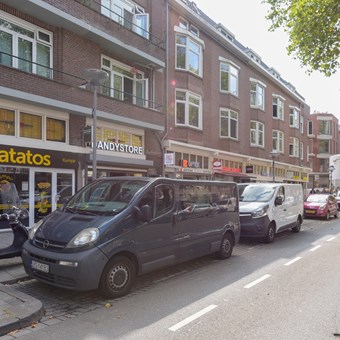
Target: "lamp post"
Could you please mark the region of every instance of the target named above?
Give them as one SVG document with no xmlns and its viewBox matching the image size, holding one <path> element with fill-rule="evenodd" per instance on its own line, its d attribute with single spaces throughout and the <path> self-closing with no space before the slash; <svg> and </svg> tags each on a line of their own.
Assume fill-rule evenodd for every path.
<svg viewBox="0 0 340 340">
<path fill-rule="evenodd" d="M 97 141 L 96 137 L 97 121 L 97 88 L 108 78 L 108 74 L 104 71 L 99 69 L 86 69 L 84 72 L 85 79 L 92 85 L 94 90 L 93 93 L 93 103 L 92 116 L 93 120 L 92 143 L 92 150 L 93 154 L 92 165 L 92 180 L 95 180 L 97 177 Z"/>
<path fill-rule="evenodd" d="M 275 158 L 277 158 L 278 157 L 280 153 L 275 150 L 274 149 L 271 153 L 270 151 L 270 155 L 272 159 L 272 171 L 273 171 L 272 175 L 273 177 L 272 182 L 275 183 Z"/>
<path fill-rule="evenodd" d="M 331 194 L 332 192 L 332 174 L 335 169 L 335 168 L 332 164 L 329 168 L 329 188 Z"/>
</svg>

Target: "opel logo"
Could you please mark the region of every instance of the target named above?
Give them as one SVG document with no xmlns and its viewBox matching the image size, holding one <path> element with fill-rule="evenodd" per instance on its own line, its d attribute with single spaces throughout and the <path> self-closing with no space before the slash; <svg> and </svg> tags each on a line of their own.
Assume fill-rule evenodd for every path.
<svg viewBox="0 0 340 340">
<path fill-rule="evenodd" d="M 43 244 L 43 248 L 45 249 L 49 247 L 49 243 L 50 244 L 48 240 L 44 240 Z"/>
</svg>

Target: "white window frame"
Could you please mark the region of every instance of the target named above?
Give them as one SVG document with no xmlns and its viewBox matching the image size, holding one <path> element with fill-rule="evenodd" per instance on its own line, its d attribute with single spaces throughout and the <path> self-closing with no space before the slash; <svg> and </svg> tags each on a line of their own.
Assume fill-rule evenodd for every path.
<svg viewBox="0 0 340 340">
<path fill-rule="evenodd" d="M 105 15 L 114 21 L 124 26 L 128 27 L 130 25 L 125 25 L 124 10 L 132 14 L 132 19 L 131 24 L 132 26 L 132 31 L 141 36 L 149 40 L 149 14 L 145 13 L 145 9 L 139 5 L 135 4 L 133 1 L 125 0 L 101 0 L 101 14 Z M 140 26 L 141 21 L 144 25 Z"/>
<path fill-rule="evenodd" d="M 282 153 L 284 153 L 284 135 L 283 131 L 277 130 L 273 130 L 272 133 L 272 139 L 273 149 L 271 150 L 276 151 Z M 276 133 L 276 137 L 275 135 Z"/>
<path fill-rule="evenodd" d="M 41 28 L 2 11 L 0 11 L 0 19 L 26 30 L 31 32 L 34 37 L 32 38 L 3 26 L 0 26 L 0 30 L 3 31 L 12 36 L 12 56 L 8 56 L 11 61 L 11 67 L 21 69 L 19 64 L 20 60 L 15 57 L 19 57 L 19 39 L 21 39 L 31 43 L 32 49 L 32 56 L 31 60 L 28 60 L 27 63 L 31 63 L 29 72 L 35 74 L 51 79 L 53 75 L 51 68 L 53 64 L 53 33 L 47 30 Z M 48 65 L 41 66 L 44 71 L 45 69 L 45 74 L 39 72 L 38 53 L 38 45 L 40 45 L 49 48 L 49 58 Z M 48 41 L 41 39 L 39 36 L 40 32 L 48 36 Z"/>
<path fill-rule="evenodd" d="M 297 107 L 293 106 L 290 106 L 289 121 L 289 126 L 293 128 L 299 129 L 300 113 L 300 111 Z"/>
<path fill-rule="evenodd" d="M 273 94 L 272 97 L 273 116 L 273 119 L 277 119 L 283 121 L 284 121 L 284 110 L 285 98 L 279 95 Z M 276 106 L 276 117 L 274 114 L 274 106 Z"/>
<path fill-rule="evenodd" d="M 300 131 L 302 135 L 304 132 L 304 118 L 301 114 L 300 117 Z"/>
<path fill-rule="evenodd" d="M 175 62 L 175 69 L 180 70 L 187 71 L 201 77 L 203 76 L 203 58 L 204 42 L 190 32 L 184 29 L 179 27 L 175 27 L 175 55 L 176 53 Z M 185 48 L 185 63 L 184 67 L 178 66 L 178 48 Z M 194 67 L 191 66 L 190 59 L 190 55 L 196 55 L 197 57 L 198 70 L 196 71 Z M 181 44 L 177 42 L 177 36 L 185 37 L 185 43 Z M 191 46 L 195 46 L 198 50 L 196 52 Z"/>
<path fill-rule="evenodd" d="M 304 158 L 304 147 L 303 142 L 300 142 L 300 159 L 303 160 Z"/>
<path fill-rule="evenodd" d="M 319 135 L 330 136 L 332 135 L 331 130 L 331 121 L 329 120 L 319 120 Z M 322 133 L 321 130 L 321 124 L 325 124 L 324 129 L 324 131 L 322 131 L 327 133 Z"/>
<path fill-rule="evenodd" d="M 260 109 L 264 111 L 265 107 L 265 93 L 266 85 L 262 82 L 256 79 L 250 78 L 250 107 L 253 108 Z M 255 89 L 252 88 L 255 87 Z"/>
<path fill-rule="evenodd" d="M 233 110 L 222 108 L 220 108 L 220 138 L 226 138 L 236 140 L 238 140 L 238 131 L 239 127 L 238 120 L 238 112 L 237 112 Z M 227 120 L 228 130 L 227 135 L 222 135 L 222 120 Z M 233 122 L 235 125 L 235 136 L 232 136 L 232 126 Z M 236 118 L 232 117 L 232 115 L 236 115 Z"/>
<path fill-rule="evenodd" d="M 238 97 L 239 93 L 239 73 L 240 67 L 235 64 L 231 61 L 222 57 L 219 58 L 220 64 L 220 91 L 223 93 L 229 93 Z M 228 88 L 223 90 L 222 85 L 222 74 L 224 73 L 228 74 L 228 85 L 227 83 Z M 233 84 L 235 84 L 235 88 L 234 89 Z"/>
<path fill-rule="evenodd" d="M 262 122 L 256 121 L 250 121 L 250 145 L 256 147 L 264 147 L 265 136 L 265 132 L 264 125 Z M 255 126 L 253 129 L 252 124 L 255 124 Z M 261 139 L 262 139 L 262 143 L 261 144 Z"/>
<path fill-rule="evenodd" d="M 290 137 L 289 148 L 289 155 L 290 157 L 294 157 L 298 158 L 299 156 L 299 139 L 294 137 Z"/>
<path fill-rule="evenodd" d="M 144 107 L 148 107 L 148 99 L 149 95 L 148 90 L 149 79 L 144 77 L 144 72 L 139 70 L 134 74 L 131 73 L 131 66 L 124 64 L 102 54 L 101 59 L 102 65 L 102 69 L 109 73 L 109 77 L 106 84 L 109 88 L 110 94 L 109 92 L 110 97 L 114 98 L 118 100 L 125 101 L 124 95 L 130 95 L 124 91 L 124 78 L 130 79 L 133 83 L 132 88 L 133 88 L 132 99 L 132 104 L 137 105 Z M 121 88 L 116 90 L 115 86 L 115 78 L 122 78 Z M 144 97 L 137 97 L 137 91 L 139 86 L 143 86 Z M 126 72 L 124 74 L 117 71 L 112 68 L 116 67 Z M 104 65 L 104 59 L 110 62 L 110 66 Z M 131 74 L 130 78 L 126 73 L 127 72 Z M 140 101 L 144 102 L 141 104 L 138 102 Z M 117 98 L 116 91 L 119 95 Z"/>
<path fill-rule="evenodd" d="M 201 96 L 192 92 L 182 89 L 176 89 L 175 92 L 175 102 L 176 100 L 175 109 L 175 122 L 176 126 L 184 126 L 200 130 L 202 130 L 202 100 Z M 190 123 L 190 108 L 191 106 L 199 108 L 198 109 L 198 126 L 192 125 Z M 179 104 L 184 104 L 184 123 L 182 124 L 177 122 L 177 105 Z M 177 92 L 182 92 L 180 93 L 184 94 L 185 100 L 181 100 L 177 99 Z M 191 101 L 190 102 L 191 99 L 200 101 L 199 102 L 198 106 Z"/>
</svg>

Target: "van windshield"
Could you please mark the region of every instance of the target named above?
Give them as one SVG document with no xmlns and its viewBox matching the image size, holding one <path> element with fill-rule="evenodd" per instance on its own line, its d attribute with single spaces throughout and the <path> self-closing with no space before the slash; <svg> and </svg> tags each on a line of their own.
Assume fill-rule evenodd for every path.
<svg viewBox="0 0 340 340">
<path fill-rule="evenodd" d="M 276 187 L 266 186 L 249 185 L 244 188 L 239 200 L 243 202 L 268 202 L 273 196 Z"/>
<path fill-rule="evenodd" d="M 65 211 L 83 214 L 98 215 L 114 215 L 122 211 L 128 205 L 135 194 L 148 183 L 147 181 L 129 180 L 124 181 L 122 180 L 109 179 L 98 181 L 86 186 L 68 201 L 63 208 L 63 211 Z"/>
</svg>

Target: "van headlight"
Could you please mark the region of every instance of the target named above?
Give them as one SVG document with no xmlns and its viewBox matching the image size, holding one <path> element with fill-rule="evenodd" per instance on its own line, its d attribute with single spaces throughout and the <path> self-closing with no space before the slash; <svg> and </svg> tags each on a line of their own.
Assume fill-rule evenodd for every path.
<svg viewBox="0 0 340 340">
<path fill-rule="evenodd" d="M 267 215 L 268 209 L 269 209 L 269 205 L 267 205 L 265 206 L 260 208 L 256 210 L 252 213 L 252 218 L 259 218 Z"/>
<path fill-rule="evenodd" d="M 39 228 L 41 225 L 43 221 L 44 220 L 39 220 L 38 222 L 33 225 L 29 232 L 29 236 L 28 234 L 29 240 L 32 240 L 33 239 L 36 232 Z"/>
<path fill-rule="evenodd" d="M 93 242 L 97 240 L 99 235 L 99 229 L 97 228 L 87 228 L 78 233 L 67 245 L 66 248 L 74 248 L 83 246 Z"/>
</svg>

